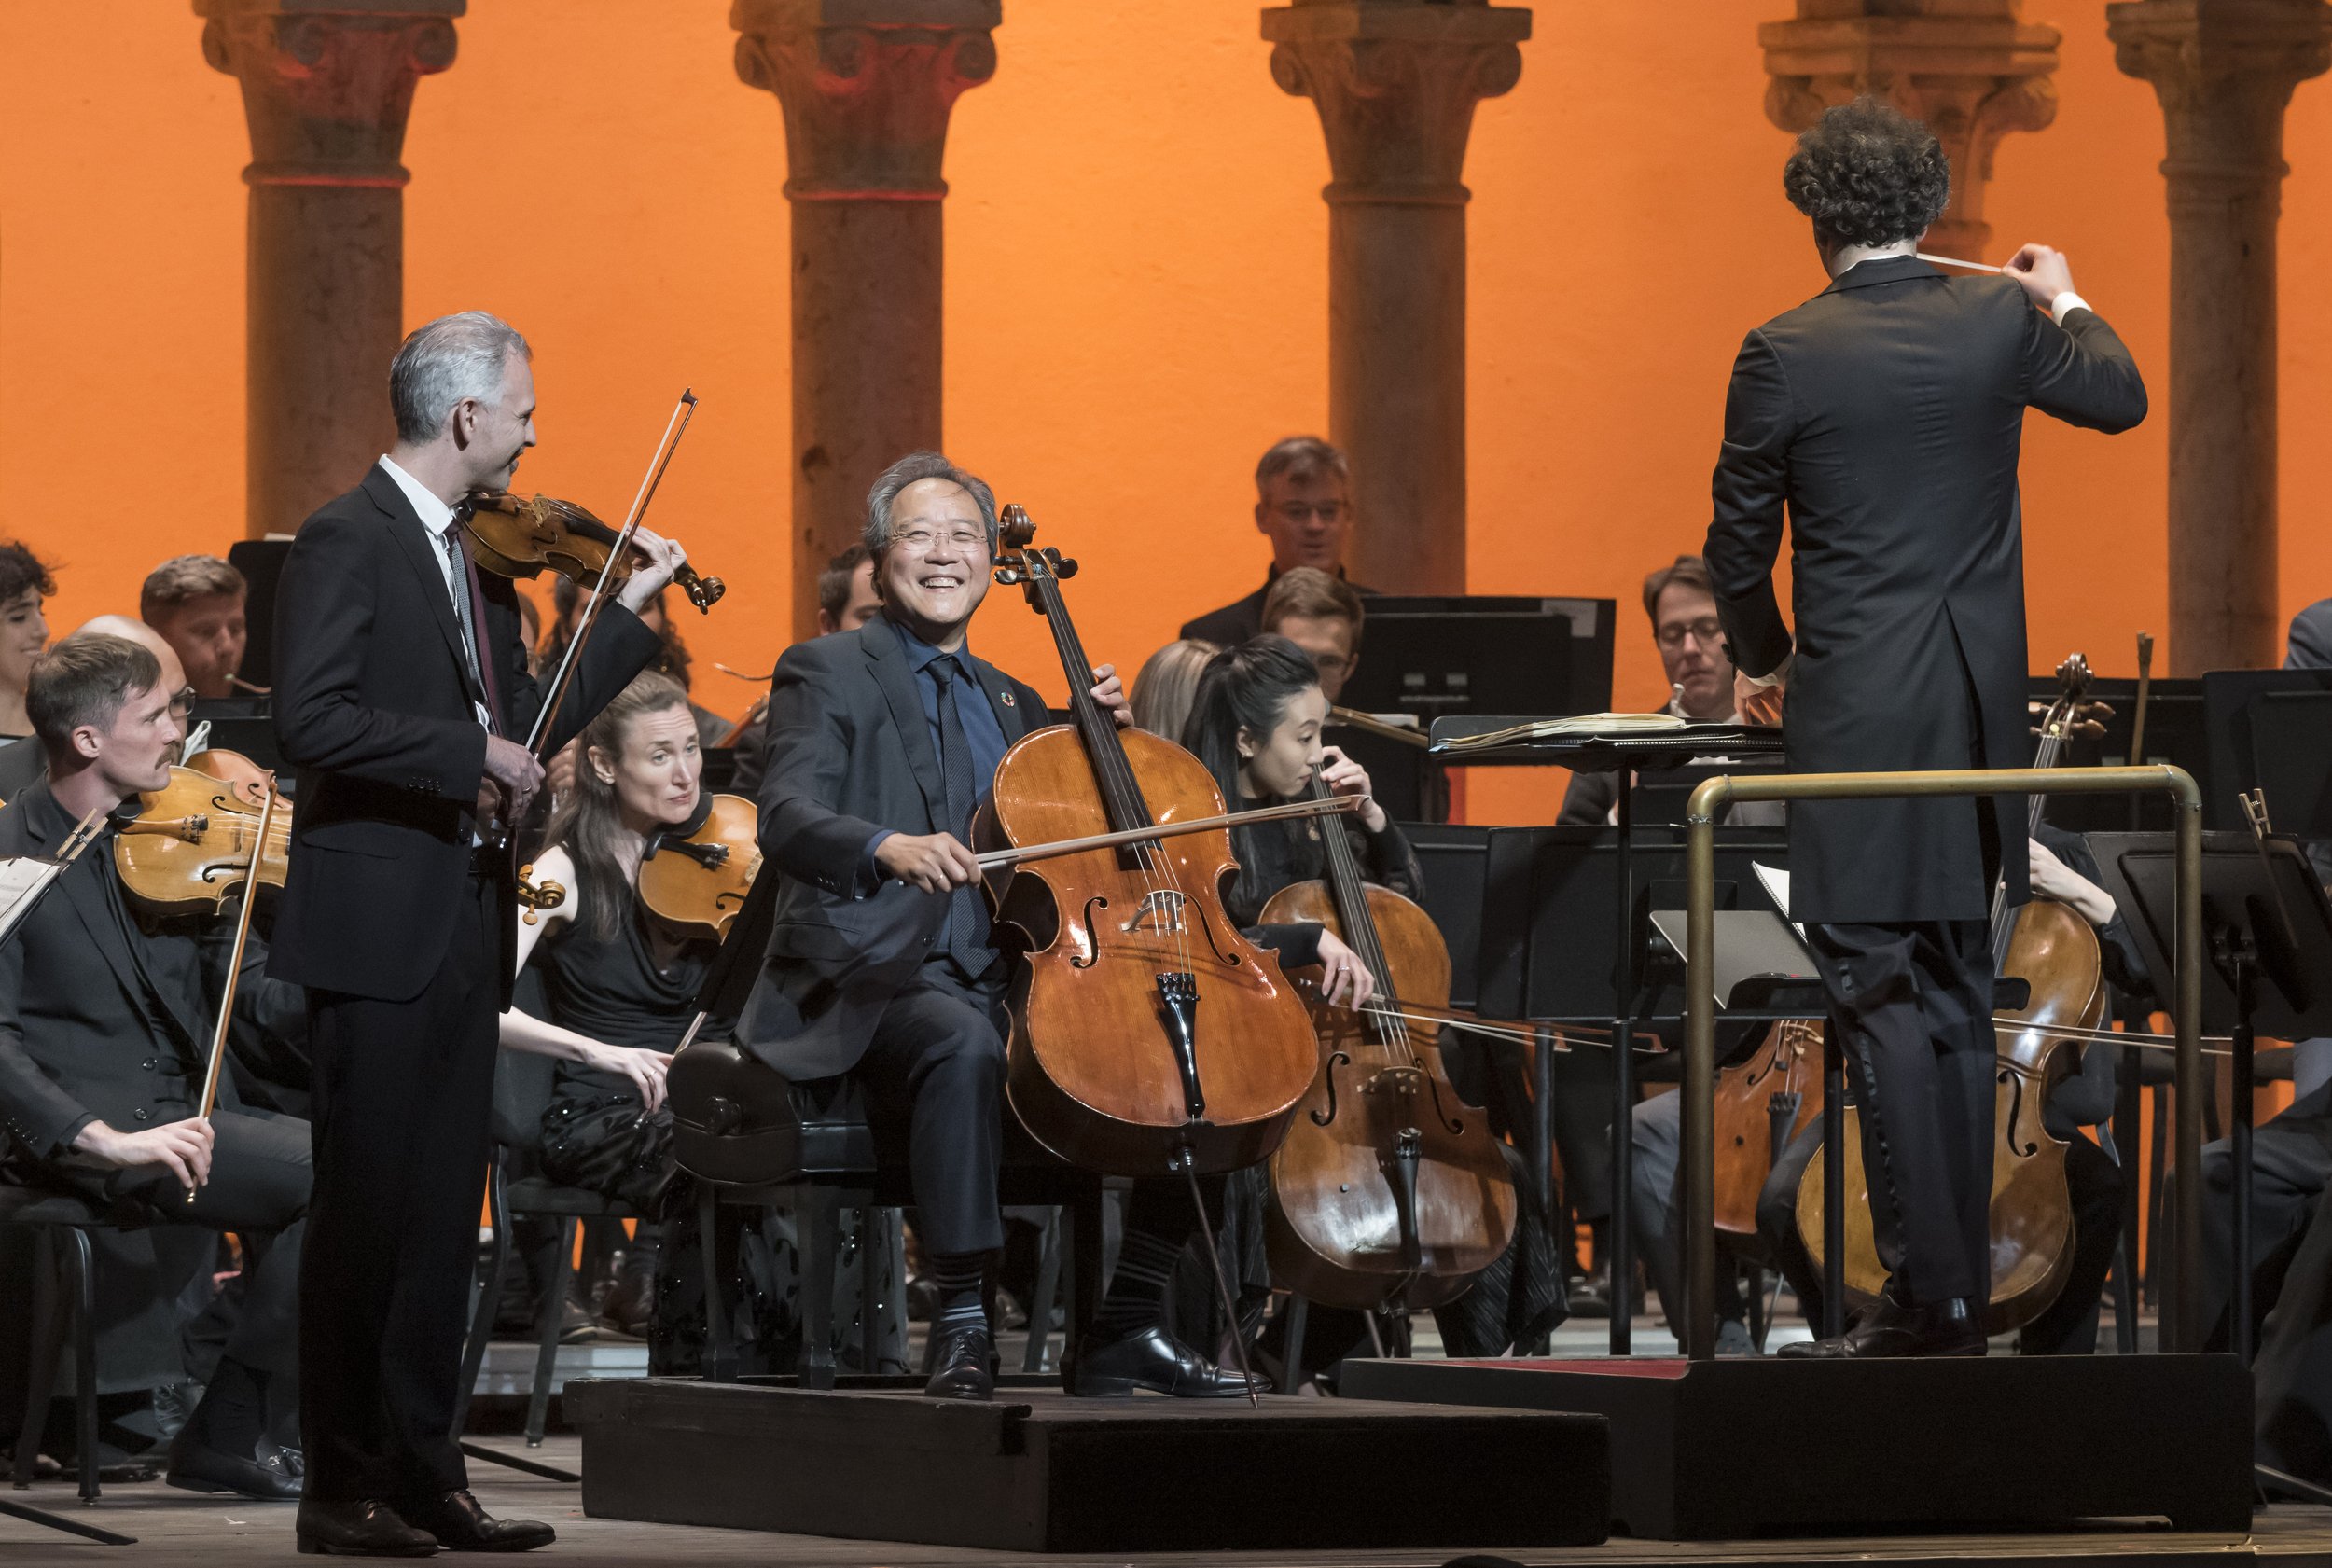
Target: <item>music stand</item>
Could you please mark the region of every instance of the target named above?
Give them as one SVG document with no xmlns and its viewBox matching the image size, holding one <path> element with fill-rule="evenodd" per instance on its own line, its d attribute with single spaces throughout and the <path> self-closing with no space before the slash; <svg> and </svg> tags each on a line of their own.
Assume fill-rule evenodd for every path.
<svg viewBox="0 0 2332 1568">
<path fill-rule="evenodd" d="M 1376 596 L 1366 602 L 1366 634 L 1358 665 L 1338 700 L 1347 709 L 1381 714 L 1406 713 L 1428 721 L 1447 715 L 1512 713 L 1571 715 L 1603 712 L 1610 706 L 1615 606 L 1613 600 L 1528 596 Z"/>
<path fill-rule="evenodd" d="M 2258 1028 L 2283 1039 L 2332 1034 L 2332 905 L 2298 841 L 2284 835 L 2205 833 L 2202 854 L 2202 941 L 2208 960 L 2202 978 L 2201 1033 L 2230 1036 L 2233 1061 L 2233 1274 L 2230 1296 L 2232 1349 L 2248 1365 L 2253 1353 L 2250 1247 L 2253 1151 L 2254 1045 Z M 2174 995 L 2175 841 L 2167 834 L 2095 834 L 2089 837 L 2109 894 L 2123 911 L 2159 995 Z M 2181 1178 L 2200 1180 L 2199 1170 Z"/>
<path fill-rule="evenodd" d="M 2234 830 L 2246 828 L 2240 796 L 2263 790 L 2278 829 L 2300 839 L 2332 840 L 2332 670 L 2209 672 L 2202 678 L 2210 767 L 2205 796 L 2205 827 Z"/>
<path fill-rule="evenodd" d="M 1474 751 L 1452 746 L 1451 742 L 1513 726 L 1522 720 L 1454 716 L 1436 719 L 1432 727 L 1433 755 L 1454 764 L 1561 766 L 1578 771 L 1634 771 L 1686 766 L 1705 758 L 1777 756 L 1784 749 L 1779 728 L 1695 724 L 1672 731 L 1564 735 Z M 1617 957 L 1613 968 L 1611 1025 L 1613 1033 L 1612 1214 L 1609 1229 L 1614 1301 L 1610 1324 L 1610 1353 L 1623 1356 L 1631 1353 L 1631 1239 L 1627 1200 L 1632 1158 L 1632 1114 L 1635 1088 L 1631 1045 L 1638 1017 L 1632 865 L 1634 788 L 1617 789 L 1615 917 Z M 1551 1089 L 1547 1049 L 1537 1052 L 1532 1090 L 1543 1104 Z"/>
</svg>

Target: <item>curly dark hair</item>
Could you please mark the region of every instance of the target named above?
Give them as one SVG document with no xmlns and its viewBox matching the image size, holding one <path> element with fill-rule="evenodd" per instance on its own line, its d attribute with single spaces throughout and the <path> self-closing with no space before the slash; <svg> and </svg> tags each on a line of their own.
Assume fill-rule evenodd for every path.
<svg viewBox="0 0 2332 1568">
<path fill-rule="evenodd" d="M 1950 191 L 1950 166 L 1935 134 L 1881 100 L 1867 96 L 1830 109 L 1800 137 L 1784 170 L 1784 189 L 1791 203 L 1811 219 L 1818 234 L 1839 244 L 1882 245 L 1919 236 L 1944 212 Z"/>
<path fill-rule="evenodd" d="M 35 590 L 44 598 L 55 595 L 56 588 L 50 568 L 22 543 L 11 541 L 0 544 L 0 604 L 12 601 L 28 590 Z"/>
</svg>

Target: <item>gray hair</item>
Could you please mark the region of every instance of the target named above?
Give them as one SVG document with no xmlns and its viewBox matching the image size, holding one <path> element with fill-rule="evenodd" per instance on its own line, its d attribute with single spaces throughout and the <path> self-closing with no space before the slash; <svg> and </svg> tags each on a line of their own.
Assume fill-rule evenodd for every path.
<svg viewBox="0 0 2332 1568">
<path fill-rule="evenodd" d="M 448 416 L 463 401 L 472 399 L 492 403 L 498 395 L 507 357 L 513 354 L 531 360 L 531 348 L 524 338 L 504 321 L 485 312 L 470 311 L 443 316 L 416 328 L 401 344 L 390 369 L 390 393 L 399 440 L 419 445 L 435 439 L 442 433 Z"/>
<path fill-rule="evenodd" d="M 893 534 L 892 513 L 897 495 L 907 488 L 924 479 L 941 479 L 960 487 L 973 498 L 982 520 L 991 556 L 994 554 L 998 541 L 998 508 L 992 490 L 984 480 L 954 465 L 947 457 L 936 451 L 925 451 L 909 453 L 893 464 L 876 479 L 869 492 L 863 542 L 869 555 L 879 559 L 888 550 Z"/>
</svg>

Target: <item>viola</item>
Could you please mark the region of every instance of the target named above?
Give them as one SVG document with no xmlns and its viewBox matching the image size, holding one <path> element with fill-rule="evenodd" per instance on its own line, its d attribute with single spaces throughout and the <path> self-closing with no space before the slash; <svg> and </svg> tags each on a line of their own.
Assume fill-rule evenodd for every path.
<svg viewBox="0 0 2332 1568">
<path fill-rule="evenodd" d="M 694 821 L 655 837 L 640 867 L 637 894 L 649 911 L 677 930 L 724 941 L 761 867 L 762 855 L 757 840 L 757 811 L 753 803 L 738 796 L 716 794 L 704 797 Z"/>
<path fill-rule="evenodd" d="M 540 495 L 522 499 L 506 491 L 484 491 L 468 495 L 456 516 L 472 544 L 472 556 L 479 568 L 506 577 L 532 579 L 548 570 L 587 588 L 598 588 L 604 575 L 610 587 L 627 580 L 640 560 L 628 549 L 616 557 L 609 571 L 610 553 L 618 539 L 618 532 L 574 503 Z M 700 612 L 708 612 L 727 590 L 718 577 L 702 577 L 685 562 L 673 576 Z"/>
<path fill-rule="evenodd" d="M 1984 1332 L 2006 1334 L 2037 1318 L 2057 1298 L 2073 1260 L 2073 1218 L 2064 1169 L 2067 1144 L 2048 1131 L 2043 1122 L 2048 1088 L 2059 1077 L 2058 1048 L 2066 1039 L 2099 1030 L 2107 1002 L 2097 934 L 2083 917 L 2064 904 L 2038 896 L 2019 907 L 2006 904 L 2005 879 L 1994 890 L 1992 932 L 1996 973 L 2028 980 L 2032 992 L 2024 1009 L 1996 1011 L 1995 1125 L 1990 1208 L 1991 1284 Z M 1846 1229 L 1845 1284 L 1849 1306 L 1874 1301 L 1887 1278 L 1873 1243 L 1858 1127 L 1850 1125 L 1843 1140 Z M 2089 721 L 2083 700 L 2091 673 L 2077 653 L 2058 667 L 2061 693 L 2043 719 L 2034 766 L 2057 767 L 2065 742 Z M 1802 1177 L 1797 1198 L 1797 1221 L 1814 1267 L 1822 1268 L 1824 1156 L 1818 1150 Z M 2028 833 L 2039 826 L 2046 798 L 2034 793 L 2028 805 Z M 1843 1116 L 1858 1124 L 1856 1109 L 1848 1106 Z"/>
<path fill-rule="evenodd" d="M 1317 1049 L 1307 1011 L 1272 960 L 1240 934 L 1222 904 L 1220 889 L 1236 866 L 1227 827 L 1145 838 L 1150 828 L 1226 814 L 1215 778 L 1194 756 L 1157 735 L 1119 729 L 1090 694 L 1092 671 L 1060 590 L 1076 563 L 1033 545 L 1034 526 L 1021 507 L 1005 508 L 995 578 L 1020 588 L 1047 622 L 1067 679 L 1073 722 L 1027 734 L 1007 750 L 974 828 L 975 848 L 1055 844 L 1110 833 L 1130 837 L 1104 846 L 1020 860 L 1001 881 L 995 924 L 1000 942 L 1026 951 L 1026 966 L 1012 997 L 1006 1079 L 1010 1103 L 1029 1132 L 1056 1156 L 1088 1170 L 1125 1176 L 1208 1173 L 1253 1165 L 1276 1149 L 1316 1075 Z"/>
<path fill-rule="evenodd" d="M 1411 1308 L 1436 1306 L 1456 1297 L 1507 1248 L 1517 1214 L 1516 1193 L 1502 1145 L 1491 1135 L 1485 1114 L 1460 1100 L 1439 1060 L 1438 1024 L 1426 1019 L 1447 1006 L 1451 972 L 1448 947 L 1428 914 L 1409 898 L 1365 880 L 1341 822 L 1324 826 L 1326 878 L 1284 887 L 1265 904 L 1264 923 L 1318 922 L 1340 936 L 1362 959 L 1376 984 L 1370 1008 L 1355 1009 L 1314 1004 L 1312 1017 L 1323 1058 L 1305 1108 L 1270 1161 L 1265 1238 L 1273 1281 L 1311 1300 L 1360 1311 L 1392 1306 L 1398 1324 Z M 1329 794 L 1315 774 L 1311 793 L 1318 800 Z"/>
<path fill-rule="evenodd" d="M 271 776 L 239 753 L 214 751 L 199 754 L 190 766 L 174 766 L 163 788 L 143 795 L 137 817 L 120 827 L 113 843 L 117 870 L 126 889 L 148 908 L 173 914 L 218 913 L 245 885 L 283 887 L 292 840 L 289 803 L 271 791 Z M 267 808 L 271 798 L 278 804 L 271 815 Z"/>
</svg>

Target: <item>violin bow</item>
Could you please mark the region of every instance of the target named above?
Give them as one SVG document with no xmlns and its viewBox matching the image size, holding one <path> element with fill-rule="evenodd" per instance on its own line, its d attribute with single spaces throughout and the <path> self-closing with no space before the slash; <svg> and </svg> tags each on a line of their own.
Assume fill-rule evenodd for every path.
<svg viewBox="0 0 2332 1568">
<path fill-rule="evenodd" d="M 254 914 L 262 866 L 267 857 L 269 829 L 279 799 L 271 775 L 267 798 L 261 806 L 251 861 L 244 877 L 242 902 L 210 1048 L 204 1081 L 198 1110 L 198 1119 L 209 1119 L 215 1106 L 225 1051 L 229 1034 L 234 1002 Z M 197 1196 L 197 1188 L 188 1187 L 184 1200 L 190 1205 Z"/>
<path fill-rule="evenodd" d="M 648 465 L 641 486 L 594 584 L 577 624 L 540 704 L 525 744 L 541 760 L 541 749 L 570 685 L 576 661 L 595 626 L 605 601 L 605 592 L 618 562 L 631 547 L 645 512 L 698 404 L 691 389 L 684 389 Z"/>
</svg>

